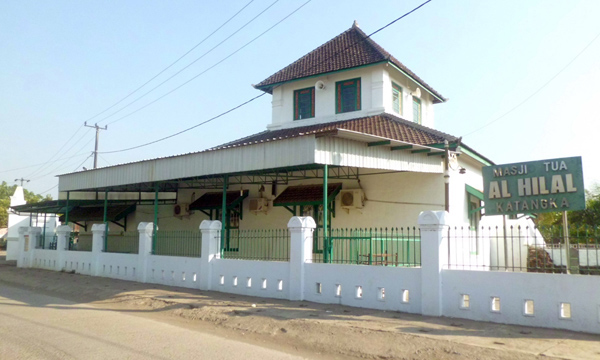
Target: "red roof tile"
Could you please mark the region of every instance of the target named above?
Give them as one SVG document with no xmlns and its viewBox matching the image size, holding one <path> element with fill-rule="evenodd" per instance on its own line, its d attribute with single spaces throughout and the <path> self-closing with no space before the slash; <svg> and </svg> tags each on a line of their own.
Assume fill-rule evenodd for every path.
<svg viewBox="0 0 600 360">
<path fill-rule="evenodd" d="M 444 133 L 388 114 L 381 114 L 372 116 L 336 122 L 269 131 L 266 131 L 209 149 L 214 150 L 280 140 L 309 135 L 323 133 L 340 129 L 348 130 L 418 145 L 427 145 L 443 143 L 444 140 L 453 141 L 457 141 L 456 137 Z"/>
<path fill-rule="evenodd" d="M 391 62 L 439 98 L 445 100 L 443 96 L 426 83 L 403 64 L 370 38 L 357 26 L 352 26 L 351 28 L 279 71 L 259 83 L 255 87 L 271 94 L 274 85 L 284 82 L 325 73 L 388 61 Z M 433 102 L 441 102 L 437 98 Z"/>
</svg>

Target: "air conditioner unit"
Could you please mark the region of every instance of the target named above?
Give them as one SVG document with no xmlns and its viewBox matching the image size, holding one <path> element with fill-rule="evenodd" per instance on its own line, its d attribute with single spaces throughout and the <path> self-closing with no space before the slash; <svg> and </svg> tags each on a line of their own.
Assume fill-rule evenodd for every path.
<svg viewBox="0 0 600 360">
<path fill-rule="evenodd" d="M 362 209 L 364 205 L 364 193 L 362 189 L 351 189 L 347 190 L 340 190 L 341 207 L 346 210 L 355 209 Z"/>
<path fill-rule="evenodd" d="M 177 217 L 188 216 L 190 215 L 189 204 L 185 203 L 180 203 L 182 204 L 176 204 L 173 209 L 173 215 Z"/>
<path fill-rule="evenodd" d="M 249 210 L 254 213 L 257 214 L 261 212 L 262 212 L 266 214 L 268 212 L 269 208 L 269 204 L 268 199 L 264 198 L 251 198 L 249 201 Z"/>
</svg>

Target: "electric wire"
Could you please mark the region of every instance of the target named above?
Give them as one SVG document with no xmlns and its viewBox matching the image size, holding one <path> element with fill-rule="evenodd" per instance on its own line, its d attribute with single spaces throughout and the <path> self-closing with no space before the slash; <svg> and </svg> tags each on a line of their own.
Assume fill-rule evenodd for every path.
<svg viewBox="0 0 600 360">
<path fill-rule="evenodd" d="M 18 168 L 16 168 L 5 170 L 0 171 L 0 173 L 4 173 L 26 169 L 46 164 L 47 163 L 53 163 L 64 160 L 80 157 L 89 153 L 89 151 L 85 151 L 84 153 L 79 153 L 69 157 L 65 158 L 61 158 L 48 162 L 44 162 L 27 166 Z"/>
<path fill-rule="evenodd" d="M 28 178 L 37 173 L 42 171 L 42 169 L 46 167 L 61 151 L 79 132 L 83 127 L 83 125 L 79 126 L 81 127 L 78 127 L 71 137 L 48 159 L 49 160 L 41 164 L 42 166 L 25 177 L 29 177 Z M 33 167 L 37 166 L 38 165 L 34 165 Z"/>
<path fill-rule="evenodd" d="M 567 69 L 570 65 L 592 45 L 592 43 L 600 37 L 600 33 L 598 33 L 582 50 L 552 77 L 545 83 L 522 101 L 512 108 L 501 115 L 495 119 L 476 129 L 462 136 L 463 138 L 473 134 L 489 126 L 511 113 L 515 110 L 520 107 L 526 102 L 535 96 L 543 89 L 559 76 L 563 71 Z"/>
<path fill-rule="evenodd" d="M 249 6 L 255 0 L 251 0 L 246 4 L 232 16 L 199 42 L 186 52 L 143 84 L 112 105 L 95 115 L 87 119 L 86 122 L 90 121 L 108 111 L 141 89 L 173 66 L 211 37 Z M 47 161 L 42 163 L 24 167 L 12 170 L 17 170 L 34 167 L 41 165 L 41 167 L 28 175 L 26 177 L 31 177 L 40 172 L 49 164 L 55 162 L 55 161 L 52 161 L 77 134 L 83 127 L 83 123 L 65 142 Z M 5 171 L 0 171 L 0 173 L 11 171 L 10 169 Z M 60 161 L 62 159 L 57 159 L 56 161 Z"/>
<path fill-rule="evenodd" d="M 190 53 L 194 50 L 227 24 L 253 2 L 255 0 L 251 0 L 242 8 L 220 26 L 203 39 L 193 47 L 173 62 L 140 86 L 112 105 L 101 112 L 85 121 L 89 121 L 101 115 L 119 104 L 144 87 L 159 76 L 172 67 Z M 224 40 L 180 70 L 170 77 L 140 97 L 126 105 L 120 109 L 105 117 L 96 123 L 100 123 L 134 103 L 177 75 L 202 58 L 215 49 L 245 27 L 280 0 L 277 0 L 256 16 Z"/>
<path fill-rule="evenodd" d="M 34 180 L 38 180 L 42 178 L 56 174 L 57 171 L 65 167 L 68 160 L 65 160 L 65 161 L 51 170 L 44 174 L 34 178 L 32 178 L 32 182 Z M 83 149 L 89 145 L 93 140 L 94 142 L 94 137 L 92 137 L 89 141 L 82 146 L 77 152 L 81 151 Z M 84 163 L 87 159 L 87 158 L 83 161 Z M 93 155 L 93 152 L 90 153 Z"/>
<path fill-rule="evenodd" d="M 223 116 L 252 102 L 267 94 L 263 93 L 246 101 L 216 116 L 188 128 L 167 136 L 150 142 L 127 148 L 118 150 L 98 152 L 104 154 L 123 152 L 136 149 L 157 143 L 179 135 L 189 131 Z M 309 71 L 314 67 L 319 65 L 346 50 L 357 45 L 403 18 L 411 14 L 422 7 L 433 0 L 427 0 L 427 1 L 391 22 L 368 35 L 364 38 L 353 43 L 324 59 L 318 63 L 305 70 L 305 73 Z M 309 0 L 300 7 L 276 24 L 271 27 L 267 31 L 273 28 L 309 2 L 312 0 Z M 266 31 L 260 35 L 244 46 L 248 45 L 266 32 Z"/>
<path fill-rule="evenodd" d="M 258 39 L 299 10 L 313 0 L 309 0 L 307 1 L 274 25 L 236 50 L 201 72 L 197 74 L 183 83 L 159 97 L 143 106 L 131 112 L 108 123 L 107 125 L 113 124 L 132 115 L 171 94 L 222 63 Z M 136 99 L 110 115 L 102 119 L 103 120 L 112 116 L 136 102 L 177 75 L 198 60 L 237 33 L 237 31 L 221 42 L 190 64 L 179 71 Z M 241 28 L 238 31 L 247 25 L 280 0 L 277 0 Z"/>
</svg>

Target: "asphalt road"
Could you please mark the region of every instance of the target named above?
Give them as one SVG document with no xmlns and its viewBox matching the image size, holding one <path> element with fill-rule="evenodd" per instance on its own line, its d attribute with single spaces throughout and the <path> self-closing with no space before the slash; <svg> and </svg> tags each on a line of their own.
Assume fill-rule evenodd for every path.
<svg viewBox="0 0 600 360">
<path fill-rule="evenodd" d="M 302 359 L 300 357 L 246 343 L 223 338 L 203 332 L 187 329 L 140 317 L 78 304 L 24 290 L 2 285 L 0 289 L 0 359 L 209 359 Z"/>
</svg>

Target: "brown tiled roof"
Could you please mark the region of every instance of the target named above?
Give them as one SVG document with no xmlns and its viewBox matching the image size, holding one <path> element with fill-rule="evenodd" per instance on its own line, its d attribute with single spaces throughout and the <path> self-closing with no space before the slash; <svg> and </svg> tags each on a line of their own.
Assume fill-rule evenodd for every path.
<svg viewBox="0 0 600 360">
<path fill-rule="evenodd" d="M 323 185 L 300 185 L 298 186 L 289 186 L 274 200 L 273 205 L 276 206 L 280 206 L 297 203 L 323 203 Z M 336 183 L 334 184 L 328 184 L 328 196 L 331 202 L 333 199 L 332 194 L 341 189 L 342 185 L 341 183 Z"/>
<path fill-rule="evenodd" d="M 263 132 L 209 149 L 214 150 L 281 140 L 307 135 L 323 133 L 333 131 L 339 129 L 348 130 L 418 145 L 427 145 L 443 143 L 445 139 L 451 142 L 457 140 L 457 138 L 439 131 L 405 120 L 389 114 L 381 114 L 372 116 L 336 122 L 290 128 Z"/>
<path fill-rule="evenodd" d="M 365 34 L 359 27 L 354 24 L 351 28 L 279 71 L 254 86 L 268 93 L 272 92 L 273 85 L 284 82 L 325 73 L 388 61 L 391 62 L 439 98 L 445 100 L 443 96 L 436 91 L 389 53 Z M 435 98 L 433 102 L 441 102 Z"/>
</svg>

